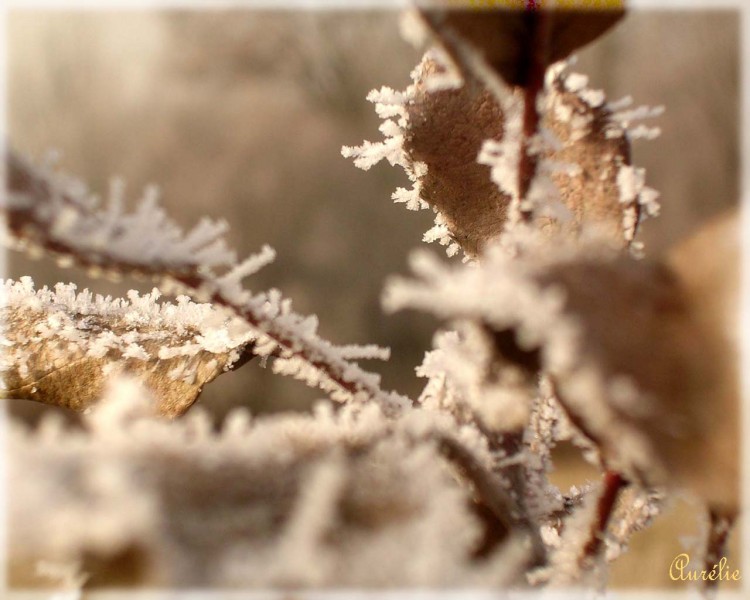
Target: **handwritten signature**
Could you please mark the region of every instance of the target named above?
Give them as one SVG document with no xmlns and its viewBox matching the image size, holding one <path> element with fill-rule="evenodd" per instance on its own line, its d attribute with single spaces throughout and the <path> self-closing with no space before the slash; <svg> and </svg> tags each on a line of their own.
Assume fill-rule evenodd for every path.
<svg viewBox="0 0 750 600">
<path fill-rule="evenodd" d="M 723 557 L 709 569 L 699 570 L 689 568 L 690 557 L 687 553 L 683 553 L 676 556 L 670 565 L 669 574 L 670 578 L 674 581 L 738 581 L 742 578 L 739 570 L 730 570 L 727 558 Z"/>
</svg>

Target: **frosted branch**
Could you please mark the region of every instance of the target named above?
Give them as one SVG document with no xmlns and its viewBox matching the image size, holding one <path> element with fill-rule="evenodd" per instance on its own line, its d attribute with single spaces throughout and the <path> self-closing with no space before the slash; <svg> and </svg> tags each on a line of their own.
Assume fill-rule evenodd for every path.
<svg viewBox="0 0 750 600">
<path fill-rule="evenodd" d="M 378 376 L 367 372 L 345 358 L 352 350 L 342 350 L 317 336 L 315 321 L 297 315 L 277 291 L 254 295 L 242 288 L 239 281 L 273 258 L 270 248 L 237 265 L 234 252 L 230 251 L 221 237 L 226 226 L 205 220 L 185 235 L 157 204 L 154 195 L 147 196 L 133 213 L 122 212 L 120 194 L 114 194 L 107 207 L 100 209 L 82 185 L 44 168 L 36 168 L 11 152 L 8 156 L 8 192 L 3 201 L 12 242 L 16 248 L 29 251 L 44 250 L 55 254 L 61 262 L 78 264 L 94 275 L 105 273 L 144 275 L 154 278 L 166 292 L 187 294 L 241 319 L 255 331 L 257 340 L 254 352 L 265 356 L 279 348 L 275 369 L 319 387 L 341 401 L 354 399 L 378 402 L 392 410 L 408 405 L 409 400 L 395 393 L 381 390 Z M 359 356 L 379 357 L 383 352 L 374 349 Z M 216 273 L 217 266 L 228 271 L 222 275 Z"/>
</svg>

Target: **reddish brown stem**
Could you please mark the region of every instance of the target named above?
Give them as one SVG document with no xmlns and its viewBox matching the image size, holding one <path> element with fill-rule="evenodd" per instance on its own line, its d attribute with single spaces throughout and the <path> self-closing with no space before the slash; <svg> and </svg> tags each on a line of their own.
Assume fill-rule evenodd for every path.
<svg viewBox="0 0 750 600">
<path fill-rule="evenodd" d="M 603 480 L 603 491 L 598 501 L 597 510 L 597 518 L 592 526 L 590 539 L 585 546 L 581 558 L 582 563 L 589 563 L 596 559 L 600 552 L 602 547 L 604 538 L 610 518 L 616 506 L 619 495 L 622 489 L 627 485 L 627 481 L 618 473 L 613 471 L 606 471 Z"/>
<path fill-rule="evenodd" d="M 445 436 L 440 439 L 440 452 L 452 463 L 458 467 L 465 478 L 471 482 L 474 488 L 476 500 L 481 506 L 483 517 L 491 516 L 493 526 L 488 539 L 483 540 L 483 547 L 478 550 L 485 551 L 487 546 L 494 543 L 513 529 L 525 531 L 529 535 L 532 547 L 531 566 L 538 566 L 545 563 L 545 550 L 538 528 L 528 517 L 518 498 L 514 498 L 503 491 L 503 481 L 495 474 L 483 468 L 464 447 L 451 438 Z"/>
<path fill-rule="evenodd" d="M 522 203 L 526 199 L 537 170 L 538 158 L 536 154 L 532 152 L 530 147 L 533 139 L 539 130 L 540 116 L 537 107 L 537 99 L 544 87 L 544 80 L 547 67 L 549 51 L 549 37 L 551 29 L 551 14 L 547 11 L 538 9 L 535 2 L 528 2 L 525 15 L 529 22 L 530 35 L 526 47 L 527 63 L 524 84 L 523 132 L 518 171 L 518 186 L 519 198 Z M 526 207 L 521 207 L 521 218 L 527 222 L 531 217 L 531 211 Z"/>
<path fill-rule="evenodd" d="M 709 519 L 710 523 L 706 547 L 704 562 L 704 572 L 709 573 L 713 570 L 718 573 L 719 569 L 719 563 L 725 555 L 727 541 L 736 517 L 734 514 L 724 514 L 723 512 L 713 509 L 709 509 Z M 718 577 L 715 579 L 710 579 L 704 580 L 706 588 L 716 588 L 718 584 Z"/>
</svg>

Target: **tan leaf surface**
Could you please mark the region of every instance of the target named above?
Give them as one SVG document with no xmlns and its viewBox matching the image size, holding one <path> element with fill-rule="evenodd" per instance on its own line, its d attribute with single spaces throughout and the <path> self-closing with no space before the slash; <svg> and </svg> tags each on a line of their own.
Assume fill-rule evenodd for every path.
<svg viewBox="0 0 750 600">
<path fill-rule="evenodd" d="M 414 100 L 407 105 L 408 127 L 404 142 L 404 150 L 411 161 L 426 163 L 427 171 L 420 179 L 420 197 L 444 216 L 452 236 L 468 254 L 476 255 L 484 241 L 500 233 L 506 218 L 509 200 L 491 179 L 489 167 L 479 164 L 476 159 L 485 139 L 502 140 L 504 121 L 502 111 L 495 97 L 481 85 L 465 85 L 457 89 L 430 92 L 424 83 L 430 76 L 445 70 L 443 66 L 429 60 L 424 63 L 423 77 L 414 85 Z"/>
<path fill-rule="evenodd" d="M 407 116 L 403 148 L 419 183 L 420 198 L 442 215 L 453 239 L 471 256 L 479 254 L 485 243 L 503 232 L 508 216 L 510 199 L 491 178 L 491 168 L 476 161 L 485 140 L 502 141 L 507 126 L 506 117 L 498 101 L 484 86 L 471 79 L 458 89 L 430 90 L 429 77 L 445 72 L 446 67 L 427 58 L 413 87 L 413 94 L 406 106 Z M 538 226 L 553 232 L 562 228 L 576 236 L 584 225 L 594 225 L 606 231 L 613 241 L 619 241 L 623 246 L 632 240 L 638 218 L 638 197 L 622 203 L 618 177 L 622 168 L 630 164 L 630 146 L 624 131 L 613 119 L 610 110 L 588 89 L 566 90 L 567 75 L 561 74 L 549 89 L 543 125 L 557 137 L 561 146 L 546 151 L 542 158 L 579 167 L 578 172 L 566 171 L 553 172 L 552 177 L 562 202 L 572 212 L 572 218 L 562 226 L 556 217 L 537 215 Z M 417 168 L 418 163 L 426 164 L 426 169 Z"/>
<path fill-rule="evenodd" d="M 0 397 L 32 400 L 80 411 L 97 402 L 108 380 L 117 374 L 126 373 L 141 380 L 157 400 L 159 413 L 171 417 L 181 414 L 195 401 L 203 386 L 225 370 L 238 356 L 239 339 L 209 342 L 201 325 L 212 317 L 210 309 L 189 303 L 160 306 L 146 297 L 131 296 L 131 302 L 75 301 L 74 286 L 58 286 L 56 293 L 41 291 L 35 294 L 30 284 L 6 282 L 7 302 L 0 309 L 3 347 L 2 370 L 4 385 Z"/>
<path fill-rule="evenodd" d="M 690 489 L 714 508 L 731 515 L 737 510 L 739 497 L 739 336 L 738 331 L 739 247 L 738 220 L 735 212 L 705 226 L 679 245 L 662 261 L 638 261 L 625 256 L 610 260 L 593 257 L 555 263 L 536 277 L 542 289 L 556 289 L 564 293 L 563 317 L 572 317 L 580 336 L 570 367 L 551 369 L 560 397 L 576 423 L 598 444 L 606 461 L 649 486 L 670 483 Z M 503 356 L 513 359 L 507 349 Z"/>
</svg>

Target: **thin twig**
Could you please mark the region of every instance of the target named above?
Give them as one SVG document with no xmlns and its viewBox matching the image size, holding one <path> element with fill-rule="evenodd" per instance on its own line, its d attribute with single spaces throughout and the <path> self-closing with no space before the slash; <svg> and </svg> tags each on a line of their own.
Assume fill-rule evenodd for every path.
<svg viewBox="0 0 750 600">
<path fill-rule="evenodd" d="M 133 261 L 111 256 L 105 248 L 81 250 L 69 241 L 56 237 L 53 232 L 53 211 L 42 210 L 56 202 L 63 202 L 66 209 L 79 215 L 90 216 L 92 209 L 54 189 L 52 182 L 11 151 L 7 151 L 7 191 L 1 207 L 6 213 L 8 226 L 15 240 L 31 242 L 51 253 L 65 256 L 84 269 L 110 270 L 122 274 L 150 276 L 163 282 L 176 283 L 179 288 L 204 300 L 205 290 L 211 290 L 205 301 L 227 309 L 272 340 L 283 350 L 284 358 L 298 358 L 323 375 L 322 388 L 327 383 L 351 396 L 363 395 L 369 400 L 379 401 L 386 411 L 392 411 L 393 394 L 384 391 L 355 364 L 342 359 L 330 360 L 317 348 L 306 340 L 296 337 L 250 305 L 241 305 L 226 297 L 216 283 L 215 277 L 194 263 L 174 264 L 163 264 L 156 260 Z M 7 193 L 22 195 L 32 200 L 28 204 L 12 203 L 8 201 Z M 408 402 L 402 397 L 398 397 L 403 403 Z"/>
<path fill-rule="evenodd" d="M 707 574 L 713 570 L 718 574 L 720 561 L 725 555 L 728 537 L 731 532 L 736 516 L 735 514 L 725 514 L 715 509 L 711 508 L 709 511 L 709 527 L 704 560 L 704 569 Z M 718 587 L 719 576 L 713 580 L 708 578 L 703 581 L 705 586 L 708 590 Z"/>
<path fill-rule="evenodd" d="M 584 547 L 580 560 L 582 567 L 589 564 L 593 563 L 600 553 L 611 516 L 616 506 L 621 490 L 629 484 L 619 473 L 609 470 L 604 473 L 603 480 L 603 490 L 597 504 L 597 517 L 592 526 L 589 540 Z"/>
<path fill-rule="evenodd" d="M 457 466 L 461 471 L 462 475 L 472 483 L 476 496 L 476 501 L 482 505 L 495 520 L 495 526 L 494 536 L 499 539 L 507 532 L 520 530 L 526 532 L 530 537 L 532 548 L 531 566 L 539 566 L 545 563 L 546 554 L 538 527 L 527 518 L 527 514 L 518 501 L 504 491 L 503 482 L 499 476 L 485 469 L 479 464 L 471 453 L 454 439 L 447 436 L 440 436 L 439 441 L 439 449 L 446 459 Z M 487 545 L 492 542 L 486 539 L 483 545 Z"/>
<path fill-rule="evenodd" d="M 531 151 L 531 144 L 539 129 L 540 117 L 537 107 L 537 99 L 544 87 L 544 79 L 548 64 L 549 40 L 551 29 L 551 16 L 548 11 L 539 9 L 534 1 L 529 0 L 524 16 L 528 24 L 528 39 L 525 45 L 526 51 L 523 55 L 527 62 L 525 72 L 522 76 L 524 85 L 523 131 L 518 171 L 518 192 L 521 203 L 520 213 L 523 220 L 528 221 L 532 216 L 532 209 L 523 205 L 537 171 L 538 159 L 537 154 Z"/>
</svg>

